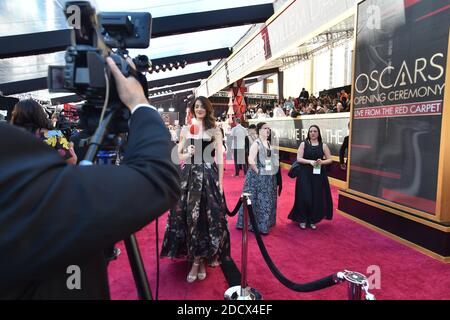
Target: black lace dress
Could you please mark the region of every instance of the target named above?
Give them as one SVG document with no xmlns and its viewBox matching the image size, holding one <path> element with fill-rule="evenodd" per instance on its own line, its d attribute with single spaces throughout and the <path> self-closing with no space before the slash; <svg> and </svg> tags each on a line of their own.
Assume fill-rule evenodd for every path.
<svg viewBox="0 0 450 320">
<path fill-rule="evenodd" d="M 161 255 L 173 258 L 186 258 L 192 262 L 197 258 L 205 258 L 209 264 L 220 261 L 230 256 L 230 239 L 226 217 L 226 207 L 222 193 L 220 192 L 218 167 L 214 161 L 214 140 L 189 139 L 190 143 L 195 145 L 195 155 L 182 167 L 181 180 L 182 195 L 175 208 L 171 209 L 168 217 Z"/>
<path fill-rule="evenodd" d="M 328 178 L 326 172 L 326 168 L 322 166 L 320 174 L 313 174 L 313 167 L 308 164 L 300 164 L 300 173 L 296 181 L 295 196 L 295 203 L 288 217 L 290 219 L 297 222 L 311 224 L 315 224 L 319 222 L 324 218 L 330 220 L 332 219 L 333 211 L 333 206 L 330 188 Z M 323 159 L 324 155 L 322 143 L 316 146 L 311 145 L 306 139 L 305 143 L 303 159 L 313 160 Z"/>
</svg>

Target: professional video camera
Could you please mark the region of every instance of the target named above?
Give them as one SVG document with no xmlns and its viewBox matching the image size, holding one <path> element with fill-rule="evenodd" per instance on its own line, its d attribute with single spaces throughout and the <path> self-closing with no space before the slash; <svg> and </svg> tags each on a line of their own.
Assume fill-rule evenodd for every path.
<svg viewBox="0 0 450 320">
<path fill-rule="evenodd" d="M 111 162 L 111 158 L 119 158 L 120 134 L 128 131 L 129 109 L 125 107 L 119 98 L 114 79 L 106 65 L 106 57 L 110 56 L 114 61 L 125 77 L 135 76 L 142 85 L 145 77 L 131 68 L 126 60 L 127 48 L 148 48 L 151 31 L 151 15 L 147 13 L 124 12 L 116 13 L 100 13 L 98 17 L 88 1 L 67 1 L 64 10 L 69 21 L 73 17 L 68 15 L 69 11 L 79 15 L 79 25 L 75 26 L 75 41 L 65 52 L 66 66 L 49 66 L 48 85 L 50 92 L 73 92 L 84 98 L 86 102 L 81 108 L 79 115 L 80 126 L 84 129 L 78 138 L 89 141 L 86 155 L 79 165 L 92 165 L 96 158 L 98 164 Z M 141 299 L 151 299 L 151 294 L 136 238 L 132 235 L 124 240 L 137 289 Z M 106 131 L 111 134 L 105 139 Z M 112 148 L 117 151 L 106 152 Z M 85 139 L 85 133 L 91 138 Z"/>
<path fill-rule="evenodd" d="M 151 13 L 121 12 L 104 12 L 97 15 L 94 8 L 86 1 L 66 1 L 64 12 L 69 20 L 69 12 L 73 12 L 72 8 L 78 8 L 74 11 L 79 13 L 79 26 L 75 26 L 75 42 L 66 51 L 65 56 L 66 66 L 49 66 L 48 85 L 50 92 L 74 92 L 86 100 L 80 111 L 80 126 L 92 134 L 96 129 L 103 115 L 115 112 L 109 127 L 109 133 L 114 134 L 126 132 L 128 128 L 127 122 L 130 116 L 130 112 L 119 99 L 114 80 L 106 64 L 106 57 L 111 56 L 125 77 L 136 76 L 136 71 L 126 62 L 127 48 L 148 48 L 151 32 Z"/>
</svg>

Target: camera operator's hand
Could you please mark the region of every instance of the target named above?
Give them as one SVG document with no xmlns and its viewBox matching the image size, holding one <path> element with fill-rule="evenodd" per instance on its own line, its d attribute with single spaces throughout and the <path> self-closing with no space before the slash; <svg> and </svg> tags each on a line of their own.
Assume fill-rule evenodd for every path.
<svg viewBox="0 0 450 320">
<path fill-rule="evenodd" d="M 136 70 L 137 70 L 136 66 L 132 59 L 129 57 L 127 57 L 126 60 L 131 67 Z"/>
<path fill-rule="evenodd" d="M 132 111 L 136 105 L 141 104 L 148 104 L 149 102 L 145 96 L 141 84 L 133 77 L 129 77 L 127 78 L 124 76 L 116 65 L 112 58 L 107 57 L 106 61 L 116 81 L 116 85 L 118 92 L 120 98 L 123 103 Z"/>
</svg>

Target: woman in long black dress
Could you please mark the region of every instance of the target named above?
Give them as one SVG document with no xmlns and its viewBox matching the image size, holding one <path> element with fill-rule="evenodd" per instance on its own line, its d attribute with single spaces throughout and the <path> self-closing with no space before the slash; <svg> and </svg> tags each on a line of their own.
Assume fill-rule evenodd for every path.
<svg viewBox="0 0 450 320">
<path fill-rule="evenodd" d="M 202 280 L 206 278 L 206 264 L 213 266 L 219 265 L 223 259 L 230 256 L 230 239 L 226 217 L 226 207 L 223 195 L 223 139 L 220 129 L 216 127 L 212 105 L 206 97 L 197 97 L 190 109 L 195 118 L 192 125 L 181 133 L 178 148 L 178 155 L 180 160 L 185 162 L 182 168 L 181 179 L 182 195 L 176 207 L 170 211 L 168 218 L 161 255 L 173 258 L 186 258 L 192 265 L 187 278 L 188 283 L 197 279 Z M 214 159 L 217 154 L 217 165 Z M 186 153 L 184 147 L 188 145 Z"/>
<path fill-rule="evenodd" d="M 319 127 L 313 124 L 309 129 L 307 139 L 300 144 L 297 155 L 297 160 L 300 164 L 300 173 L 296 180 L 295 201 L 294 206 L 289 214 L 288 218 L 299 223 L 300 229 L 306 229 L 308 224 L 312 229 L 316 229 L 316 224 L 324 218 L 330 220 L 332 219 L 333 207 L 331 193 L 327 175 L 324 166 L 332 163 L 331 154 L 327 145 L 323 143 Z"/>
</svg>

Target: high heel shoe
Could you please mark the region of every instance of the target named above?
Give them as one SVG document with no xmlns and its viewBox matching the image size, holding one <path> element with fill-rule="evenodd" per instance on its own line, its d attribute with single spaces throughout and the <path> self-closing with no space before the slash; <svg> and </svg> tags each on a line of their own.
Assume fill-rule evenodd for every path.
<svg viewBox="0 0 450 320">
<path fill-rule="evenodd" d="M 204 262 L 202 262 L 200 263 L 199 272 L 197 274 L 197 278 L 200 280 L 204 280 L 206 277 L 206 267 Z M 203 271 L 200 270 L 204 269 L 203 270 Z"/>
<path fill-rule="evenodd" d="M 220 262 L 219 257 L 216 257 L 213 262 L 208 265 L 213 268 L 214 268 L 218 266 L 220 266 L 221 263 Z"/>
<path fill-rule="evenodd" d="M 194 262 L 190 272 L 189 273 L 187 277 L 187 282 L 189 283 L 193 283 L 198 277 L 199 272 L 198 274 L 199 263 Z M 198 267 L 194 269 L 196 269 L 196 273 L 194 274 L 191 273 L 194 268 L 194 266 Z"/>
</svg>

